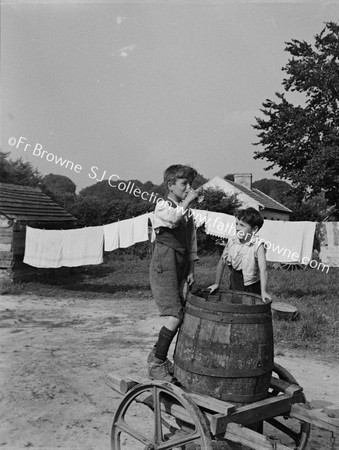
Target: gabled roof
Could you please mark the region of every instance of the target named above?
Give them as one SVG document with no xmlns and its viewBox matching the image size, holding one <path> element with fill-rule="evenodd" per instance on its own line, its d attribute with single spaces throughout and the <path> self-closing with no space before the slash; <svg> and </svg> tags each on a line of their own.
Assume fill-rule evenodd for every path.
<svg viewBox="0 0 339 450">
<path fill-rule="evenodd" d="M 6 216 L 7 218 L 25 221 L 36 221 L 57 222 L 74 221 L 77 219 L 64 209 L 51 200 L 52 199 L 42 192 L 38 187 L 22 186 L 4 183 L 0 183 L 0 213 Z"/>
<path fill-rule="evenodd" d="M 230 180 L 224 180 L 231 184 L 252 198 L 256 201 L 263 207 L 267 209 L 275 210 L 289 213 L 293 212 L 291 210 L 273 199 L 259 190 L 255 188 L 249 189 L 245 187 Z"/>
<path fill-rule="evenodd" d="M 273 199 L 259 190 L 255 188 L 249 189 L 244 186 L 234 182 L 227 179 L 226 180 L 218 176 L 216 176 L 211 180 L 204 184 L 203 187 L 209 187 L 214 186 L 225 191 L 230 190 L 230 186 L 233 191 L 239 190 L 243 194 L 245 194 L 245 198 L 249 199 L 248 198 L 260 207 L 264 209 L 268 209 L 281 212 L 289 213 L 293 212 L 283 205 Z"/>
</svg>

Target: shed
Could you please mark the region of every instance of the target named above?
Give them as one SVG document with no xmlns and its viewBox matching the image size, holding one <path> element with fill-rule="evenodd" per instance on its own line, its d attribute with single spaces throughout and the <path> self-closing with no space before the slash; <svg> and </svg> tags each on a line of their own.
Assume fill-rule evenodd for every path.
<svg viewBox="0 0 339 450">
<path fill-rule="evenodd" d="M 28 225 L 32 227 L 50 229 L 73 228 L 77 219 L 71 214 L 57 204 L 37 187 L 15 185 L 4 183 L 0 183 L 0 294 L 7 282 L 18 281 L 26 281 L 36 279 L 38 272 L 48 269 L 38 269 L 23 263 L 25 247 L 26 227 Z"/>
</svg>

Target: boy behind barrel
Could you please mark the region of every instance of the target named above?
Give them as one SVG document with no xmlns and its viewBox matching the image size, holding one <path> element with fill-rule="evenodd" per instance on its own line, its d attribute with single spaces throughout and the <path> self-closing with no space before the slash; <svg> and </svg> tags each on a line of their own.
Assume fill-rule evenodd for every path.
<svg viewBox="0 0 339 450">
<path fill-rule="evenodd" d="M 264 222 L 259 212 L 255 209 L 250 207 L 245 209 L 239 209 L 235 215 L 236 219 L 236 235 L 229 238 L 218 264 L 216 271 L 215 282 L 207 288 L 212 293 L 219 288 L 226 263 L 231 271 L 229 289 L 249 292 L 261 295 L 263 301 L 271 300 L 270 296 L 267 292 L 267 280 L 268 282 L 264 241 L 255 236 L 262 226 Z"/>
</svg>

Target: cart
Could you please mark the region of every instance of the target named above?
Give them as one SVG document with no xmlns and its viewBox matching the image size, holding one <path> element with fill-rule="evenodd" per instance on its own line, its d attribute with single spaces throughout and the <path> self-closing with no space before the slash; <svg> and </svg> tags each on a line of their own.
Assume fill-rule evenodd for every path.
<svg viewBox="0 0 339 450">
<path fill-rule="evenodd" d="M 163 381 L 123 379 L 113 374 L 107 377 L 106 384 L 120 394 L 124 395 L 114 415 L 111 434 L 111 450 L 133 449 L 152 450 L 191 450 L 196 449 L 213 450 L 217 449 L 230 450 L 289 450 L 305 450 L 312 425 L 327 430 L 331 433 L 331 449 L 336 449 L 335 435 L 339 433 L 339 418 L 331 417 L 323 411 L 313 410 L 308 407 L 302 388 L 288 371 L 275 363 L 267 399 L 240 406 L 203 395 L 187 391 L 182 387 Z M 263 435 L 264 423 L 266 428 L 273 427 L 275 431 L 290 442 L 282 445 L 281 438 Z"/>
</svg>

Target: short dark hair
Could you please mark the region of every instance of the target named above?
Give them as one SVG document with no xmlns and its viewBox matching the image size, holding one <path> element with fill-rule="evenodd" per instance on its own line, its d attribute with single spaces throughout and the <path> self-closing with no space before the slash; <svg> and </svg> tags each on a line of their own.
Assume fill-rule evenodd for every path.
<svg viewBox="0 0 339 450">
<path fill-rule="evenodd" d="M 251 207 L 248 208 L 240 209 L 236 211 L 235 216 L 237 219 L 242 221 L 248 224 L 253 228 L 256 227 L 261 228 L 264 222 L 263 218 L 262 217 L 259 212 L 255 208 Z"/>
<path fill-rule="evenodd" d="M 188 179 L 188 180 L 191 185 L 193 181 L 197 175 L 197 171 L 191 167 L 187 165 L 183 165 L 177 164 L 179 165 L 172 165 L 165 170 L 164 175 L 164 183 L 167 190 L 168 188 L 168 182 L 175 183 L 177 179 L 180 179 L 184 178 Z"/>
</svg>

